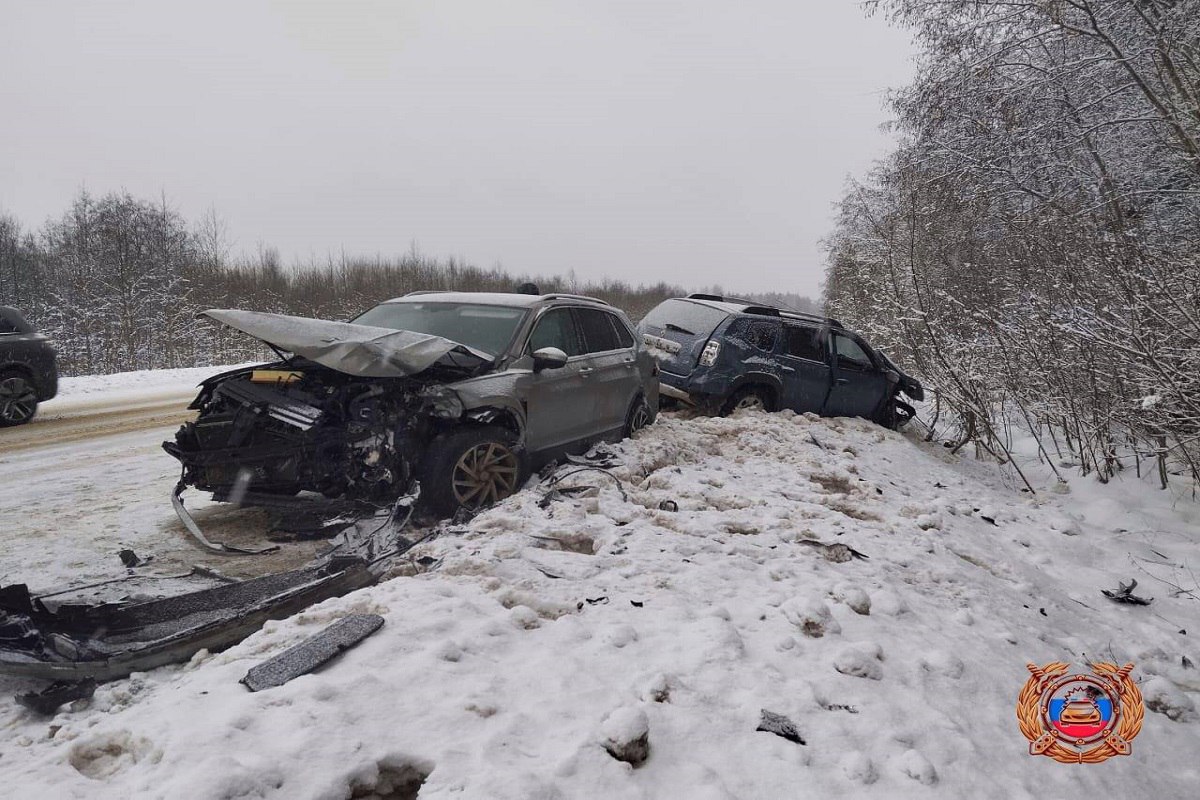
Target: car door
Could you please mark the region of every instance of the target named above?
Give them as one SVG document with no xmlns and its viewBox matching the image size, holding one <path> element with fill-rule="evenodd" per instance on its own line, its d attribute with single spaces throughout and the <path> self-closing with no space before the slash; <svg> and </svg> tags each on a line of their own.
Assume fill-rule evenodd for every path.
<svg viewBox="0 0 1200 800">
<path fill-rule="evenodd" d="M 800 412 L 820 413 L 825 405 L 832 381 L 825 343 L 816 327 L 793 323 L 785 323 L 779 356 L 782 384 L 782 406 Z"/>
<path fill-rule="evenodd" d="M 574 311 L 588 358 L 587 373 L 596 401 L 596 416 L 591 422 L 589 435 L 604 434 L 623 427 L 630 403 L 640 384 L 633 339 L 614 315 L 598 308 L 576 307 Z M 624 333 L 622 338 L 618 324 Z"/>
<path fill-rule="evenodd" d="M 864 347 L 848 334 L 831 331 L 831 347 L 833 358 L 832 383 L 823 413 L 829 416 L 853 416 L 873 418 L 885 398 L 888 385 L 886 376 L 874 363 Z"/>
<path fill-rule="evenodd" d="M 597 402 L 591 380 L 591 358 L 586 355 L 574 315 L 570 307 L 558 307 L 545 310 L 535 322 L 525 349 L 527 355 L 546 347 L 556 347 L 568 355 L 566 366 L 534 373 L 529 378 L 525 394 L 526 412 L 526 448 L 532 452 L 560 449 L 588 435 L 596 415 Z"/>
</svg>

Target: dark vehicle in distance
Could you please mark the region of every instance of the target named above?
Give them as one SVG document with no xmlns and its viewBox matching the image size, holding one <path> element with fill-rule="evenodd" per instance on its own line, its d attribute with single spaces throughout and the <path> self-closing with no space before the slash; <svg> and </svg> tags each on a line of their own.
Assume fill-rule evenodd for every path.
<svg viewBox="0 0 1200 800">
<path fill-rule="evenodd" d="M 913 407 L 898 398 L 900 392 L 917 401 L 924 399 L 923 386 L 862 338 L 833 319 L 715 295 L 695 294 L 662 302 L 643 319 L 638 328 L 644 342 L 660 362 L 661 395 L 696 406 L 709 413 L 728 414 L 737 409 L 759 408 L 771 411 L 785 409 L 826 415 L 866 417 L 893 428 L 903 425 L 915 414 Z"/>
<path fill-rule="evenodd" d="M 217 500 L 313 491 L 330 498 L 386 503 L 407 493 L 413 480 L 421 481 L 421 503 L 440 515 L 487 506 L 516 492 L 531 469 L 602 440 L 618 440 L 653 422 L 658 406 L 657 363 L 641 346 L 626 315 L 602 301 L 565 294 L 439 293 L 417 292 L 384 303 L 345 323 L 242 311 L 207 311 L 207 316 L 265 342 L 280 354 L 280 361 L 226 373 L 206 380 L 192 407 L 201 413 L 163 447 L 183 464 L 182 484 L 211 492 Z"/>
<path fill-rule="evenodd" d="M 35 416 L 38 404 L 54 397 L 57 392 L 58 380 L 56 354 L 48 338 L 34 330 L 19 312 L 12 308 L 0 306 L 0 428 L 28 423 Z"/>
</svg>

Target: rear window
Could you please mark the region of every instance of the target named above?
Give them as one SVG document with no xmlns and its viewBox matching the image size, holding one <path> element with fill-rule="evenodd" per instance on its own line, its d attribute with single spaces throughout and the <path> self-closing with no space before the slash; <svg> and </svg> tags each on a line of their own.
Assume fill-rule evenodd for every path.
<svg viewBox="0 0 1200 800">
<path fill-rule="evenodd" d="M 708 337 L 719 324 L 727 318 L 728 314 L 724 311 L 682 299 L 672 299 L 661 303 L 642 320 L 644 325 L 674 330 L 689 335 Z"/>
</svg>

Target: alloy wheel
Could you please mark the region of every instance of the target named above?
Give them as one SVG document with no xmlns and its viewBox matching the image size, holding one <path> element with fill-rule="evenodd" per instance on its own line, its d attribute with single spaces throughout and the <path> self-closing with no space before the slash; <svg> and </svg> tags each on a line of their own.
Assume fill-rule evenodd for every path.
<svg viewBox="0 0 1200 800">
<path fill-rule="evenodd" d="M 9 424 L 18 424 L 26 422 L 33 417 L 37 406 L 37 398 L 33 386 L 22 376 L 11 376 L 0 381 L 0 419 Z"/>
<path fill-rule="evenodd" d="M 631 436 L 645 428 L 650 424 L 650 411 L 644 402 L 640 402 L 634 411 L 630 420 L 629 433 Z"/>
<path fill-rule="evenodd" d="M 477 509 L 499 501 L 513 494 L 517 487 L 519 464 L 516 454 L 507 446 L 498 442 L 488 441 L 471 447 L 457 461 L 452 472 L 453 496 L 459 506 L 468 509 Z"/>
</svg>

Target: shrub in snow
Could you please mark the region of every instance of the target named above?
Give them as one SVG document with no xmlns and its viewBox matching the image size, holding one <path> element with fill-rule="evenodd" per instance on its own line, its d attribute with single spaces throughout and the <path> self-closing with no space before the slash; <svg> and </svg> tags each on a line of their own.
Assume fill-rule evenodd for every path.
<svg viewBox="0 0 1200 800">
<path fill-rule="evenodd" d="M 840 625 L 833 618 L 828 605 L 819 599 L 812 598 L 806 599 L 794 598 L 782 604 L 781 609 L 786 619 L 801 630 L 805 635 L 814 638 L 821 638 L 827 633 L 835 634 L 841 631 Z"/>
<path fill-rule="evenodd" d="M 882 679 L 882 670 L 880 662 L 882 658 L 882 650 L 877 644 L 853 643 L 845 646 L 840 650 L 834 660 L 834 667 L 838 672 L 851 676 L 878 680 Z"/>
<path fill-rule="evenodd" d="M 648 739 L 649 725 L 647 716 L 641 709 L 634 707 L 622 707 L 610 713 L 603 723 L 601 730 L 606 751 L 616 759 L 630 764 L 636 768 L 646 761 L 649 754 L 649 743 Z"/>
</svg>

